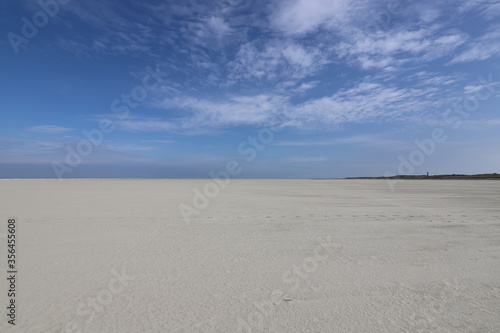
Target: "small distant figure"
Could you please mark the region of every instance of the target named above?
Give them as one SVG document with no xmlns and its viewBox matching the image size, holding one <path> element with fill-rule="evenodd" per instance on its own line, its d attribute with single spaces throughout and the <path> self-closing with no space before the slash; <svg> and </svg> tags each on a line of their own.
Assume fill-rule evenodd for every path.
<svg viewBox="0 0 500 333">
<path fill-rule="evenodd" d="M 427 177 L 429 177 L 429 172 L 427 170 Z"/>
</svg>

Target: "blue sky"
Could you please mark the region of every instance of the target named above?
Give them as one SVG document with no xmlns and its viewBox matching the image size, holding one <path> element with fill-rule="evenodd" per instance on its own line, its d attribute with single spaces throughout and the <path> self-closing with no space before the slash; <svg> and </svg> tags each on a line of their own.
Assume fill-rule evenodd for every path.
<svg viewBox="0 0 500 333">
<path fill-rule="evenodd" d="M 495 1 L 386 1 L 306 0 L 276 1 L 112 1 L 25 0 L 0 2 L 1 52 L 0 177 L 186 177 L 209 177 L 209 173 L 223 170 L 229 160 L 237 160 L 242 170 L 238 177 L 259 178 L 314 178 L 406 174 L 473 173 L 500 171 L 500 61 L 500 4 Z"/>
</svg>

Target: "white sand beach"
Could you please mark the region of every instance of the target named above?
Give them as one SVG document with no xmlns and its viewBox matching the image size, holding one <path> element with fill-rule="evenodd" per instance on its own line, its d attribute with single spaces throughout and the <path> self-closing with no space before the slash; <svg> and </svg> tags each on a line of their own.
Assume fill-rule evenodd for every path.
<svg viewBox="0 0 500 333">
<path fill-rule="evenodd" d="M 77 179 L 73 180 L 0 180 L 1 235 L 0 240 L 0 268 L 5 276 L 7 269 L 7 220 L 15 217 L 17 225 L 17 269 L 16 326 L 7 323 L 7 280 L 3 277 L 0 286 L 1 332 L 367 332 L 499 332 L 500 325 L 500 181 L 460 181 L 414 180 L 397 183 L 393 192 L 384 180 L 233 180 L 187 223 L 179 211 L 179 204 L 192 205 L 194 188 L 202 189 L 211 180 L 99 180 Z"/>
</svg>

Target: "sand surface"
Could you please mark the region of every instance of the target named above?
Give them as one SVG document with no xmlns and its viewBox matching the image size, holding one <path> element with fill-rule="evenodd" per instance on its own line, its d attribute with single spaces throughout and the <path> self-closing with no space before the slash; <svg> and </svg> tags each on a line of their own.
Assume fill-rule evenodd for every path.
<svg viewBox="0 0 500 333">
<path fill-rule="evenodd" d="M 0 287 L 0 332 L 358 332 L 500 332 L 500 181 L 436 181 L 417 180 L 400 182 L 393 193 L 384 180 L 234 180 L 187 224 L 179 211 L 179 203 L 192 206 L 193 188 L 203 189 L 207 180 L 8 180 L 0 180 L 0 269 L 2 276 Z M 7 323 L 6 239 L 7 219 L 16 217 L 18 238 L 17 315 L 15 328 Z"/>
</svg>

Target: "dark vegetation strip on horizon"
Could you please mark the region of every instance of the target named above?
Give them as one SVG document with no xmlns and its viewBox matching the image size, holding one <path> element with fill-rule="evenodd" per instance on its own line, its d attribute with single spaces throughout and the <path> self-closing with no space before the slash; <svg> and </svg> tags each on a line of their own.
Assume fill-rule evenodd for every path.
<svg viewBox="0 0 500 333">
<path fill-rule="evenodd" d="M 432 175 L 399 175 L 388 177 L 347 177 L 343 179 L 453 179 L 478 180 L 500 180 L 500 174 L 494 173 L 490 173 L 488 174 L 475 174 L 471 175 L 463 174 L 454 174 Z"/>
</svg>

